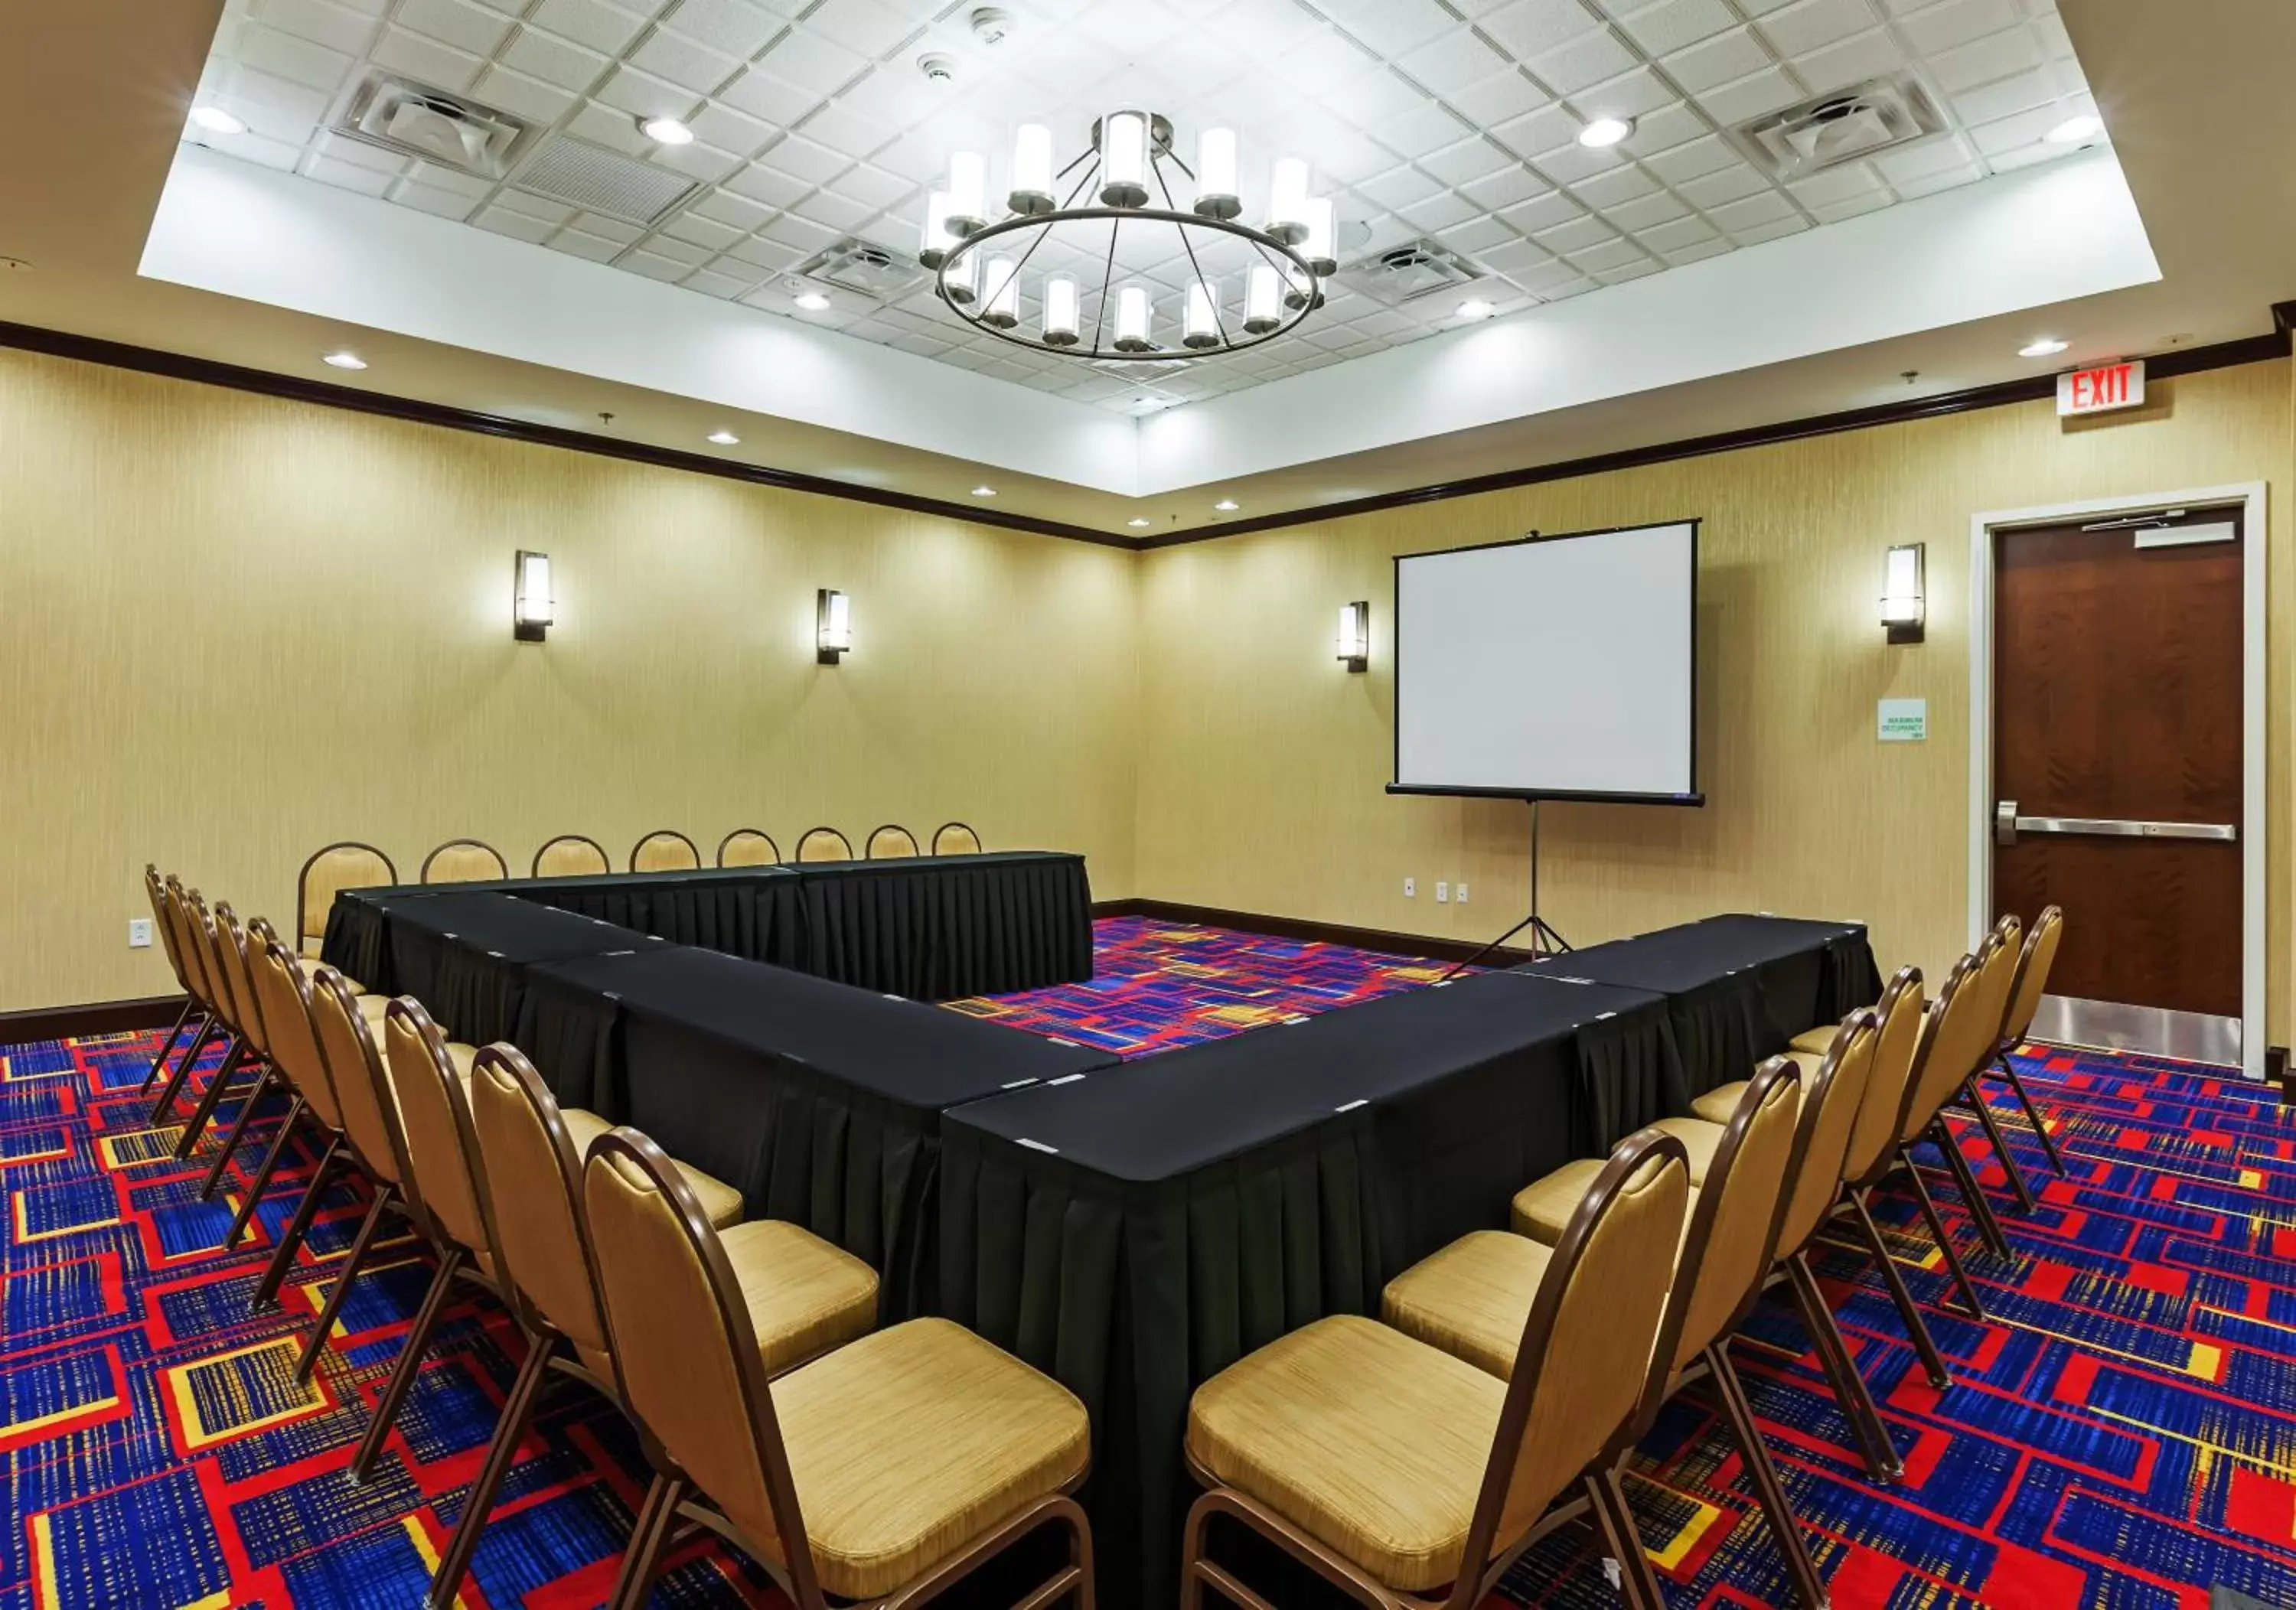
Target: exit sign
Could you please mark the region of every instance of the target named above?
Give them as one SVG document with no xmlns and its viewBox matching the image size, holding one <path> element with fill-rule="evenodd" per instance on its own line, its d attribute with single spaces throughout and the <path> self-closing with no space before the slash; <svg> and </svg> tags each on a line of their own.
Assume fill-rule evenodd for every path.
<svg viewBox="0 0 2296 1610">
<path fill-rule="evenodd" d="M 2060 416 L 2083 415 L 2139 406 L 2144 402 L 2144 364 L 2142 359 L 2058 375 L 2057 379 L 2057 412 Z"/>
</svg>

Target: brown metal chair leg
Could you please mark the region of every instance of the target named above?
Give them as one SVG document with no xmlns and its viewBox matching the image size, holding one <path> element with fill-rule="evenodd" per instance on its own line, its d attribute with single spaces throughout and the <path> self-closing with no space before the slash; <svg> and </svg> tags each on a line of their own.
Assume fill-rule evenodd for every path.
<svg viewBox="0 0 2296 1610">
<path fill-rule="evenodd" d="M 171 1109 L 179 1092 L 193 1073 L 194 1066 L 210 1041 L 219 1036 L 231 1045 L 237 1042 L 217 1017 L 210 1016 L 167 1080 L 147 1116 L 147 1123 L 155 1128 Z"/>
<path fill-rule="evenodd" d="M 201 1200 L 211 1199 L 218 1188 L 258 1106 L 271 1090 L 277 1078 L 276 1070 L 267 1062 L 262 1067 L 256 1083 L 246 1096 L 203 1181 L 199 1194 Z"/>
<path fill-rule="evenodd" d="M 1728 1357 L 1726 1338 L 1707 1349 L 1706 1354 L 1719 1399 L 1731 1423 L 1746 1468 L 1753 1479 L 1757 1495 L 1804 1610 L 1827 1610 L 1828 1598 L 1784 1491 L 1759 1431 L 1752 1410 Z"/>
<path fill-rule="evenodd" d="M 319 1204 L 342 1156 L 343 1144 L 340 1135 L 332 1135 L 315 1168 L 308 1184 L 280 1239 L 272 1260 L 250 1299 L 250 1307 L 258 1311 L 274 1303 L 318 1208 Z"/>
<path fill-rule="evenodd" d="M 173 1150 L 173 1157 L 179 1162 L 190 1155 L 223 1097 L 228 1083 L 252 1058 L 252 1049 L 244 1039 L 235 1042 L 232 1050 L 201 1096 Z"/>
<path fill-rule="evenodd" d="M 1905 1159 L 1906 1173 L 1912 1184 L 1918 1205 L 1964 1303 L 1974 1317 L 1983 1322 L 1990 1320 L 1950 1238 L 1918 1169 L 1908 1159 Z"/>
<path fill-rule="evenodd" d="M 447 1248 L 393 1369 L 392 1374 L 349 1467 L 355 1481 L 364 1482 L 369 1478 L 391 1427 L 419 1371 L 466 1255 L 459 1246 Z"/>
<path fill-rule="evenodd" d="M 2023 1109 L 2031 1126 L 2039 1137 L 2055 1172 L 2062 1178 L 2068 1177 L 2065 1165 L 2056 1142 L 2038 1107 L 2030 1097 L 2022 1080 L 2005 1052 L 1997 1056 L 1995 1065 L 2005 1076 Z"/>
<path fill-rule="evenodd" d="M 1986 1132 L 1988 1141 L 1999 1158 L 2021 1213 L 2030 1215 L 2035 1210 L 2036 1199 L 2022 1177 L 2020 1166 L 2009 1148 L 2000 1125 L 1985 1100 L 1980 1081 L 1973 1076 L 1964 1088 L 1963 1093 Z"/>
<path fill-rule="evenodd" d="M 1986 1246 L 1993 1255 L 2005 1260 L 2012 1255 L 2005 1236 L 1951 1130 L 1940 1116 L 1931 1125 L 1929 1138 L 1939 1150 Z"/>
<path fill-rule="evenodd" d="M 684 1500 L 688 1485 L 684 1479 L 656 1474 L 642 1508 L 609 1605 L 609 1610 L 641 1610 L 650 1592 L 679 1504 Z"/>
<path fill-rule="evenodd" d="M 223 1244 L 226 1251 L 235 1246 L 246 1230 L 283 1157 L 296 1124 L 306 1107 L 300 1093 L 294 1095 L 251 1181 Z"/>
<path fill-rule="evenodd" d="M 1784 1261 L 1789 1283 L 1843 1416 L 1857 1439 L 1867 1472 L 1876 1483 L 1886 1484 L 1902 1479 L 1905 1470 L 1863 1379 L 1804 1258 L 1798 1254 Z"/>
<path fill-rule="evenodd" d="M 1880 1270 L 1932 1387 L 1942 1392 L 1953 1384 L 1950 1372 L 1929 1330 L 1923 1319 L 1869 1212 L 1861 1191 L 1844 1192 L 1853 1206 L 1855 1218 L 1870 1253 Z"/>
<path fill-rule="evenodd" d="M 385 1184 L 377 1188 L 367 1213 L 354 1240 L 345 1263 L 335 1280 L 296 1365 L 295 1375 L 298 1383 L 308 1383 L 356 1278 L 365 1261 L 386 1211 L 398 1197 L 397 1186 Z"/>
<path fill-rule="evenodd" d="M 551 1361 L 560 1345 L 554 1335 L 531 1338 L 529 1352 L 512 1384 L 480 1474 L 464 1498 L 463 1509 L 447 1550 L 432 1580 L 426 1602 L 428 1610 L 450 1610 L 465 1577 L 496 1496 L 528 1428 Z"/>
<path fill-rule="evenodd" d="M 1582 1481 L 1604 1544 L 1620 1566 L 1621 1597 L 1631 1610 L 1667 1610 L 1664 1591 L 1641 1544 L 1638 1530 L 1617 1471 L 1607 1467 L 1587 1474 Z"/>
<path fill-rule="evenodd" d="M 139 1087 L 139 1094 L 147 1093 L 151 1086 L 159 1077 L 169 1056 L 196 1016 L 202 1029 L 205 1024 L 205 1014 L 191 998 L 187 997 L 184 1007 L 169 1033 L 156 1053 L 144 1080 Z"/>
</svg>

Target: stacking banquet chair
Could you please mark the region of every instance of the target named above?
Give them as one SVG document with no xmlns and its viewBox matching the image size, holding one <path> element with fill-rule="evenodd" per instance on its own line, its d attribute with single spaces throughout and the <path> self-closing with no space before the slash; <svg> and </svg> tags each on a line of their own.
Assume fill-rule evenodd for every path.
<svg viewBox="0 0 2296 1610">
<path fill-rule="evenodd" d="M 238 1112 L 216 1154 L 199 1193 L 202 1200 L 212 1198 L 266 1096 L 284 1081 L 274 1057 L 251 961 L 254 942 L 249 930 L 242 927 L 228 903 L 219 902 L 214 912 L 222 962 L 236 997 L 244 1003 L 244 1027 L 259 1061 L 257 1080 L 242 1097 Z M 179 1155 L 187 1155 L 188 1148 L 179 1148 Z M 270 932 L 260 918 L 257 924 Z M 195 1132 L 187 1128 L 187 1139 Z"/>
<path fill-rule="evenodd" d="M 1644 1556 L 1617 1473 L 1664 1314 L 1690 1195 L 1687 1160 L 1680 1140 L 1646 1128 L 1627 1138 L 1598 1169 L 1553 1251 L 1500 1231 L 1473 1233 L 1427 1263 L 1514 1254 L 1529 1277 L 1507 1320 L 1488 1324 L 1484 1368 L 1409 1333 L 1357 1315 L 1329 1315 L 1260 1348 L 1199 1386 L 1191 1400 L 1185 1454 L 1204 1492 L 1190 1510 L 1184 1541 L 1182 1606 L 1198 1610 L 1206 1587 L 1245 1610 L 1272 1610 L 1271 1601 L 1204 1554 L 1207 1525 L 1217 1516 L 1240 1521 L 1374 1610 L 1473 1610 L 1529 1546 L 1590 1507 L 1635 1610 L 1662 1610 L 1664 1600 Z"/>
<path fill-rule="evenodd" d="M 1727 1353 L 1728 1340 L 1757 1300 L 1771 1263 L 1802 1130 L 1797 1117 L 1801 1076 L 1792 1062 L 1778 1057 L 1764 1064 L 1749 1083 L 1729 1123 L 1712 1141 L 1705 1182 L 1696 1188 L 1686 1231 L 1664 1254 L 1669 1281 L 1663 1312 L 1634 1413 L 1607 1450 L 1618 1464 L 1652 1428 L 1666 1400 L 1702 1373 L 1709 1377 L 1805 1610 L 1823 1610 L 1826 1598 Z M 1382 1293 L 1382 1313 L 1389 1324 L 1493 1375 L 1506 1376 L 1514 1363 L 1513 1337 L 1553 1277 L 1570 1221 L 1556 1227 L 1546 1212 L 1554 1197 L 1535 1185 L 1517 1197 L 1516 1232 L 1474 1231 L 1398 1276 Z M 1647 1564 L 1620 1560 L 1640 1573 L 1657 1599 Z M 1610 1358 L 1636 1357 L 1621 1345 Z M 1659 1131 L 1679 1146 L 1681 1134 Z"/>
<path fill-rule="evenodd" d="M 147 863 L 144 875 L 146 890 L 153 912 L 154 926 L 171 970 L 184 995 L 184 1004 L 175 1024 L 155 1054 L 141 1090 L 147 1092 L 186 1034 L 192 1034 L 194 1044 L 206 1031 L 208 1018 L 204 1001 L 195 989 L 178 945 L 176 923 L 168 908 L 166 884 L 154 863 Z"/>
<path fill-rule="evenodd" d="M 612 1610 L 635 1610 L 645 1601 L 681 1508 L 735 1543 L 775 1576 L 800 1610 L 824 1610 L 830 1595 L 887 1610 L 929 1600 L 1040 1526 L 1065 1529 L 1068 1558 L 1019 1601 L 1041 1609 L 1069 1598 L 1078 1610 L 1094 1606 L 1090 1524 L 1070 1494 L 1087 1475 L 1091 1431 L 1086 1410 L 1065 1388 L 963 1328 L 942 1319 L 916 1319 L 854 1339 L 775 1380 L 754 1318 L 760 1295 L 729 1238 L 714 1230 L 680 1170 L 641 1133 L 621 1127 L 593 1142 L 583 1173 L 584 1203 L 622 1395 L 656 1471 L 611 1600 Z"/>
<path fill-rule="evenodd" d="M 634 846 L 630 854 L 629 867 L 633 873 L 697 870 L 701 864 L 698 849 L 690 838 L 672 830 L 659 830 L 645 835 Z"/>
<path fill-rule="evenodd" d="M 355 841 L 342 841 L 324 846 L 307 860 L 298 876 L 297 931 L 299 953 L 316 960 L 330 912 L 338 894 L 344 889 L 392 886 L 398 881 L 394 863 L 387 854 L 373 846 Z"/>
<path fill-rule="evenodd" d="M 899 824 L 887 824 L 872 830 L 865 846 L 865 858 L 873 861 L 915 857 L 922 854 L 914 834 Z"/>
<path fill-rule="evenodd" d="M 936 856 L 977 854 L 982 853 L 982 843 L 975 830 L 961 821 L 949 821 L 935 830 L 931 842 L 931 854 Z"/>
<path fill-rule="evenodd" d="M 179 1093 L 191 1080 L 196 1061 L 212 1042 L 222 1041 L 227 1064 L 236 1052 L 237 1038 L 231 1000 L 212 968 L 212 948 L 204 938 L 206 915 L 196 892 L 187 891 L 172 873 L 162 885 L 163 921 L 170 933 L 190 994 L 201 1009 L 201 1026 L 166 1079 L 148 1115 L 148 1122 L 156 1127 L 172 1108 Z M 145 1089 L 162 1071 L 164 1060 L 155 1062 L 145 1081 Z"/>
<path fill-rule="evenodd" d="M 545 878 L 608 874 L 611 871 L 611 859 L 602 846 L 591 838 L 578 834 L 563 834 L 548 840 L 537 852 L 530 865 L 530 877 Z"/>
<path fill-rule="evenodd" d="M 237 1036 L 235 1055 L 209 1082 L 176 1144 L 173 1155 L 178 1161 L 189 1156 L 232 1085 L 228 1075 L 253 1067 L 253 1076 L 240 1088 L 242 1111 L 230 1133 L 234 1142 L 255 1106 L 267 1091 L 273 1078 L 260 1005 L 246 965 L 245 932 L 228 903 L 219 901 L 194 927 L 195 937 L 205 941 L 205 963 L 221 994 L 231 999 L 231 1024 Z"/>
<path fill-rule="evenodd" d="M 2060 1178 L 2066 1177 L 2064 1163 L 2047 1122 L 2030 1095 L 2010 1057 L 2030 1033 L 2062 936 L 2063 915 L 2060 908 L 2051 904 L 2038 915 L 2019 956 L 1998 1042 L 1988 1058 L 1980 1066 L 1970 1090 L 1971 1099 L 1983 1111 L 1981 1081 L 1988 1074 L 1997 1073 L 2006 1081 Z M 2013 1163 L 2009 1164 L 2011 1177 L 2020 1184 L 2020 1196 L 2030 1205 Z"/>
<path fill-rule="evenodd" d="M 423 884 L 498 881 L 509 879 L 508 866 L 500 853 L 480 840 L 460 838 L 444 842 L 425 856 L 419 873 L 419 881 Z"/>
<path fill-rule="evenodd" d="M 778 846 L 769 835 L 759 830 L 737 828 L 722 839 L 716 852 L 716 865 L 720 868 L 756 866 L 775 864 L 781 860 Z"/>
<path fill-rule="evenodd" d="M 800 862 L 849 861 L 854 858 L 851 844 L 840 830 L 832 827 L 820 826 L 808 830 L 799 840 L 795 858 Z"/>
<path fill-rule="evenodd" d="M 480 1051 L 467 1087 L 439 1072 L 436 1050 L 426 1050 L 441 1109 L 451 1114 L 474 1189 L 476 1210 L 463 1217 L 464 1230 L 487 1238 L 481 1252 L 529 1346 L 478 1476 L 431 1585 L 428 1604 L 439 1610 L 453 1606 L 502 1482 L 529 1426 L 545 1377 L 554 1372 L 586 1384 L 619 1405 L 623 1402 L 602 1304 L 591 1235 L 580 1205 L 581 1151 L 609 1128 L 595 1114 L 559 1107 L 528 1059 L 512 1046 L 496 1042 Z M 874 1321 L 878 1280 L 866 1264 L 796 1226 L 774 1221 L 742 1222 L 741 1193 L 693 1169 L 684 1169 L 690 1193 L 736 1270 L 750 1314 L 759 1367 L 772 1377 L 867 1331 Z M 416 1041 L 433 1037 L 407 1002 L 389 1021 L 394 1067 L 407 1058 L 402 1090 L 414 1083 Z M 443 1144 L 447 1125 L 436 1116 L 430 1121 Z M 409 1102 L 408 1133 L 418 1131 Z"/>
</svg>

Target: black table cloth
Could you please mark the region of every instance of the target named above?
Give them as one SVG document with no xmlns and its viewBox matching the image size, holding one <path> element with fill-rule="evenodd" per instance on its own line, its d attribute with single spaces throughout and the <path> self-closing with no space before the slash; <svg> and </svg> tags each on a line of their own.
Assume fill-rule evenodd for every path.
<svg viewBox="0 0 2296 1610">
<path fill-rule="evenodd" d="M 486 887 L 520 899 L 602 919 L 669 941 L 791 968 L 806 967 L 798 870 L 779 866 L 512 880 Z"/>
<path fill-rule="evenodd" d="M 1112 1606 L 1171 1602 L 1188 1486 L 1181 1453 L 1187 1400 L 1194 1386 L 1259 1345 L 1330 1312 L 1375 1312 L 1385 1280 L 1468 1230 L 1506 1227 L 1513 1194 L 1576 1156 L 1608 1149 L 1603 1130 L 1687 1103 L 1663 1002 L 1649 993 L 1494 973 L 1234 1036 L 1069 1082 L 1007 1093 L 953 1110 L 943 1116 L 939 1303 L 944 1312 L 1062 1381 L 1091 1411 L 1096 1451 L 1090 1491 L 1103 1599 Z M 1605 1099 L 1589 1093 L 1606 1079 L 1624 1088 Z"/>
<path fill-rule="evenodd" d="M 1573 977 L 1667 994 L 1677 1046 L 1693 1096 L 1749 1076 L 1759 1061 L 1783 1050 L 1792 1036 L 1877 1001 L 1882 986 L 1864 925 L 1735 913 L 1574 951 L 1516 969 L 1526 976 Z"/>
<path fill-rule="evenodd" d="M 1115 1056 L 1007 1028 L 954 1012 L 702 950 L 664 945 L 634 954 L 611 954 L 529 968 L 516 1038 L 561 1101 L 644 1130 L 672 1155 L 742 1189 L 749 1215 L 796 1222 L 873 1264 L 883 1283 L 880 1309 L 889 1320 L 919 1313 L 931 1302 L 941 1113 L 962 1102 L 1112 1065 Z"/>
</svg>

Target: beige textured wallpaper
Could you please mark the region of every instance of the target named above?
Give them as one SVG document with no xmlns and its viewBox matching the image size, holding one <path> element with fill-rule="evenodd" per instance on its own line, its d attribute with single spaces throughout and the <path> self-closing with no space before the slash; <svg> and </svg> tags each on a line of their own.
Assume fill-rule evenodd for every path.
<svg viewBox="0 0 2296 1610">
<path fill-rule="evenodd" d="M 0 1009 L 152 994 L 172 987 L 160 952 L 127 948 L 127 919 L 145 913 L 139 871 L 148 858 L 283 928 L 303 855 L 337 836 L 373 839 L 410 876 L 429 846 L 463 833 L 492 840 L 520 870 L 552 833 L 586 832 L 622 861 L 643 831 L 676 826 L 709 851 L 735 825 L 762 825 L 788 849 L 806 826 L 831 821 L 856 839 L 887 820 L 925 833 L 952 816 L 973 822 L 991 846 L 1070 847 L 1087 854 L 1097 895 L 1133 895 L 1136 557 L 1110 550 L 9 352 L 0 356 Z M 559 620 L 542 646 L 513 642 L 509 622 L 513 551 L 541 548 L 554 560 Z M 838 669 L 816 666 L 811 644 L 816 588 L 829 584 L 853 598 L 855 650 Z"/>
<path fill-rule="evenodd" d="M 2048 404 L 1982 411 L 1168 550 L 1144 555 L 1138 882 L 1143 893 L 1181 902 L 1474 940 L 1496 936 L 1528 907 L 1528 810 L 1518 803 L 1390 797 L 1392 555 L 1515 536 L 1702 517 L 1700 782 L 1711 801 L 1704 809 L 1556 805 L 1546 807 L 1541 904 L 1565 937 L 1580 944 L 1730 909 L 1866 919 L 1886 967 L 1912 959 L 1936 976 L 1965 944 L 1968 757 L 1968 557 L 1974 512 L 2267 479 L 2272 529 L 2271 819 L 2286 823 L 2291 736 L 2289 503 L 2292 454 L 2290 364 L 2277 361 L 2159 383 L 2144 411 L 2062 425 Z M 1929 625 L 1924 645 L 1890 648 L 1876 618 L 1886 547 L 1927 543 Z M 2272 844 L 2272 1032 L 2288 1034 L 2290 864 L 2284 828 Z M 1367 674 L 1347 674 L 1331 647 L 1337 606 L 1357 597 L 1374 601 L 1374 658 Z M 1920 745 L 1876 741 L 1876 699 L 1926 697 L 1930 738 Z M 1539 666 L 1535 646 L 1525 662 L 1524 697 L 1569 696 L 1566 667 Z M 1437 880 L 1469 884 L 1468 905 L 1435 903 Z"/>
</svg>

